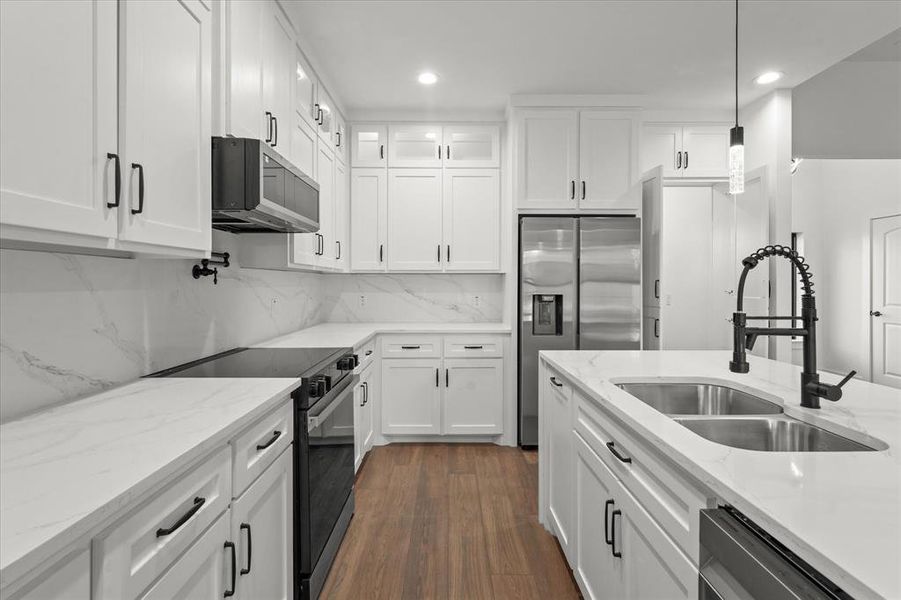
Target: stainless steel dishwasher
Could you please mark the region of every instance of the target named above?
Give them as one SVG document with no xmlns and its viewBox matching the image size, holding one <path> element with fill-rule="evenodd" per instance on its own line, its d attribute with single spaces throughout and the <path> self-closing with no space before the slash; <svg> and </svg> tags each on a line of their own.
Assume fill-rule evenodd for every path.
<svg viewBox="0 0 901 600">
<path fill-rule="evenodd" d="M 852 599 L 850 595 L 834 584 L 738 511 L 730 507 L 701 510 L 700 528 L 699 600 L 715 600 Z"/>
</svg>

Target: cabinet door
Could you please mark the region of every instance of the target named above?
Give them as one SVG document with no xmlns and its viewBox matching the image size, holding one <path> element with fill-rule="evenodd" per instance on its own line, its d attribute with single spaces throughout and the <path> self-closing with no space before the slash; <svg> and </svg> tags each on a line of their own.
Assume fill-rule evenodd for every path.
<svg viewBox="0 0 901 600">
<path fill-rule="evenodd" d="M 354 468 L 356 472 L 361 464 L 364 452 L 362 424 L 362 414 L 365 396 L 364 387 L 362 380 L 354 387 L 353 395 L 354 417 Z"/>
<path fill-rule="evenodd" d="M 493 169 L 456 169 L 443 171 L 443 237 L 445 248 L 445 270 L 450 271 L 487 271 L 498 270 L 500 266 L 500 227 L 499 223 L 500 199 L 498 171 Z"/>
<path fill-rule="evenodd" d="M 224 546 L 229 537 L 229 529 L 230 511 L 226 511 L 172 566 L 164 575 L 141 596 L 142 600 L 222 600 L 226 591 L 234 591 L 229 588 L 232 580 L 231 563 L 231 549 Z"/>
<path fill-rule="evenodd" d="M 0 197 L 0 224 L 18 226 L 115 239 L 118 230 L 116 209 L 106 205 L 115 202 L 115 161 L 107 159 L 107 153 L 117 153 L 117 4 L 99 0 L 76 0 L 57 4 L 24 1 L 0 1 Z"/>
<path fill-rule="evenodd" d="M 362 432 L 363 451 L 364 455 L 370 451 L 373 445 L 374 439 L 376 408 L 378 405 L 378 396 L 380 392 L 379 380 L 379 372 L 374 368 L 370 368 L 365 378 L 366 386 L 361 426 Z"/>
<path fill-rule="evenodd" d="M 85 548 L 67 557 L 31 582 L 10 595 L 3 594 L 6 600 L 91 600 L 91 588 L 90 579 L 91 575 L 90 552 Z"/>
<path fill-rule="evenodd" d="M 232 505 L 231 512 L 231 540 L 237 544 L 237 564 L 238 568 L 237 597 L 249 599 L 286 600 L 293 597 L 293 578 L 294 574 L 293 553 L 293 447 L 289 446 Z"/>
<path fill-rule="evenodd" d="M 546 396 L 550 405 L 549 410 L 547 447 L 549 471 L 549 513 L 557 533 L 558 541 L 572 564 L 573 539 L 576 532 L 572 528 L 574 502 L 573 497 L 574 489 L 572 472 L 574 464 L 573 445 L 572 400 L 572 389 L 556 375 L 555 379 L 559 386 L 553 384 L 549 378 L 544 384 L 548 387 Z"/>
<path fill-rule="evenodd" d="M 444 382 L 445 386 L 443 402 L 443 434 L 499 434 L 503 432 L 503 359 L 480 359 L 445 359 Z"/>
<path fill-rule="evenodd" d="M 387 163 L 387 126 L 367 124 L 353 124 L 350 143 L 351 149 L 351 159 L 353 167 L 385 167 Z"/>
<path fill-rule="evenodd" d="M 662 345 L 662 325 L 660 317 L 660 309 L 657 307 L 643 307 L 642 326 L 642 350 L 660 350 Z"/>
<path fill-rule="evenodd" d="M 577 192 L 580 208 L 617 209 L 638 209 L 629 193 L 634 174 L 634 166 L 637 162 L 637 129 L 633 114 L 607 111 L 581 111 L 580 116 L 580 178 Z"/>
<path fill-rule="evenodd" d="M 444 167 L 476 168 L 480 167 L 499 168 L 499 127 L 492 125 L 453 125 L 444 127 L 443 131 L 444 157 Z"/>
<path fill-rule="evenodd" d="M 120 3 L 120 48 L 124 59 L 120 65 L 120 147 L 123 159 L 124 208 L 120 212 L 120 240 L 208 252 L 211 244 L 210 170 L 211 166 L 211 13 L 201 0 L 164 0 Z"/>
<path fill-rule="evenodd" d="M 312 177 L 316 172 L 316 160 L 318 153 L 318 137 L 314 128 L 305 121 L 298 115 L 295 115 L 291 143 L 291 160 L 303 173 Z"/>
<path fill-rule="evenodd" d="M 663 178 L 664 170 L 659 166 L 642 175 L 640 182 L 642 243 L 642 282 L 643 306 L 648 307 L 660 307 L 661 241 Z"/>
<path fill-rule="evenodd" d="M 516 144 L 517 199 L 519 208 L 576 208 L 576 181 L 578 177 L 578 127 L 577 112 L 570 110 L 548 110 L 523 113 L 519 121 Z"/>
<path fill-rule="evenodd" d="M 682 169 L 683 177 L 716 177 L 723 178 L 728 177 L 729 131 L 729 126 L 685 126 L 683 130 L 683 138 L 682 142 L 683 160 Z"/>
<path fill-rule="evenodd" d="M 682 127 L 669 125 L 646 125 L 643 129 L 641 148 L 642 163 L 642 171 L 647 171 L 659 166 L 663 166 L 663 177 L 682 177 L 680 158 L 678 154 L 682 149 Z"/>
<path fill-rule="evenodd" d="M 294 94 L 294 105 L 296 113 L 303 119 L 306 124 L 315 129 L 318 125 L 317 120 L 317 109 L 316 105 L 318 81 L 311 67 L 300 49 L 295 45 Z"/>
<path fill-rule="evenodd" d="M 375 168 L 353 168 L 351 172 L 351 209 L 350 213 L 351 225 L 351 268 L 355 271 L 385 271 L 385 242 L 387 230 L 387 170 Z"/>
<path fill-rule="evenodd" d="M 440 271 L 443 263 L 442 232 L 442 171 L 438 169 L 388 169 L 388 226 L 387 237 L 389 270 L 408 271 Z"/>
<path fill-rule="evenodd" d="M 388 126 L 388 167 L 441 167 L 443 154 L 442 141 L 442 129 L 440 125 L 415 125 L 393 124 Z"/>
<path fill-rule="evenodd" d="M 578 533 L 576 541 L 574 575 L 585 597 L 590 600 L 605 598 L 613 600 L 624 597 L 624 575 L 621 561 L 612 555 L 610 531 L 611 512 L 616 509 L 614 499 L 617 485 L 613 475 L 601 460 L 579 435 L 573 433 L 576 453 L 575 472 L 575 529 Z M 663 598 L 666 596 L 636 596 L 636 598 Z"/>
<path fill-rule="evenodd" d="M 335 188 L 334 241 L 331 248 L 334 253 L 334 264 L 338 269 L 346 270 L 348 262 L 348 255 L 351 251 L 348 242 L 348 231 L 349 227 L 348 220 L 349 201 L 348 196 L 348 180 L 346 167 L 340 162 L 335 162 Z"/>
<path fill-rule="evenodd" d="M 331 150 L 333 143 L 334 117 L 334 103 L 330 96 L 323 86 L 320 83 L 317 94 L 318 100 L 316 105 L 318 122 L 318 132 L 324 143 L 328 144 Z"/>
<path fill-rule="evenodd" d="M 291 26 L 279 7 L 274 1 L 267 1 L 264 10 L 265 35 L 264 40 L 266 50 L 264 54 L 263 69 L 263 110 L 272 114 L 272 122 L 270 145 L 283 155 L 289 155 L 291 137 L 288 133 L 294 123 L 291 96 L 296 77 L 293 32 Z"/>
<path fill-rule="evenodd" d="M 265 3 L 240 0 L 228 0 L 225 4 L 228 41 L 226 66 L 228 82 L 228 99 L 226 105 L 226 132 L 236 137 L 244 137 L 266 139 L 269 123 L 264 114 L 262 89 L 263 71 L 263 40 Z"/>
<path fill-rule="evenodd" d="M 382 376 L 381 411 L 382 434 L 440 434 L 440 392 L 439 383 L 441 360 L 437 359 L 386 359 L 382 361 Z"/>
<path fill-rule="evenodd" d="M 317 181 L 320 186 L 320 227 L 319 231 L 320 243 L 317 262 L 318 266 L 334 267 L 335 247 L 334 225 L 335 205 L 335 181 L 334 177 L 335 165 L 332 150 L 327 144 L 323 143 L 319 145 L 317 161 Z"/>
</svg>

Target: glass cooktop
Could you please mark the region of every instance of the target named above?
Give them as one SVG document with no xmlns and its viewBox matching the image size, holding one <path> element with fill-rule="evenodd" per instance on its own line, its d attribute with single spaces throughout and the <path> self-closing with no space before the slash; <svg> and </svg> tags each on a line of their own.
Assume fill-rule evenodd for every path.
<svg viewBox="0 0 901 600">
<path fill-rule="evenodd" d="M 147 377 L 252 377 L 275 378 L 282 377 L 291 378 L 310 377 L 332 366 L 337 359 L 352 350 L 345 348 L 238 348 L 152 374 Z"/>
</svg>

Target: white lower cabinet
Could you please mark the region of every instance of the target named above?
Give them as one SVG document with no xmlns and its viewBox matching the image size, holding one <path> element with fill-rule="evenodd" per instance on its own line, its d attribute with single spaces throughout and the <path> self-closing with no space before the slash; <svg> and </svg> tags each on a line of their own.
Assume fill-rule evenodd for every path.
<svg viewBox="0 0 901 600">
<path fill-rule="evenodd" d="M 287 600 L 293 597 L 293 446 L 289 446 L 233 504 L 231 510 L 231 530 L 230 539 L 236 546 L 236 597 L 251 600 Z"/>
<path fill-rule="evenodd" d="M 547 381 L 542 382 L 546 390 L 545 400 L 549 405 L 546 424 L 547 439 L 542 441 L 548 457 L 549 471 L 549 499 L 548 513 L 564 553 L 572 563 L 573 503 L 572 493 L 573 487 L 572 467 L 573 463 L 572 432 L 572 390 L 568 383 L 553 371 L 548 371 Z"/>
<path fill-rule="evenodd" d="M 67 557 L 31 583 L 9 595 L 5 593 L 0 594 L 5 600 L 90 600 L 91 594 L 90 579 L 91 575 L 90 564 L 90 550 L 84 548 Z"/>
<path fill-rule="evenodd" d="M 503 395 L 503 359 L 463 358 L 461 359 L 445 359 L 444 363 L 445 385 L 442 404 L 442 433 L 447 434 L 498 434 L 503 432 L 503 406 L 500 400 Z"/>
<path fill-rule="evenodd" d="M 378 387 L 374 385 L 376 370 L 370 364 L 361 374 L 354 392 L 355 431 L 355 470 L 359 468 L 366 454 L 372 447 L 374 435 L 373 404 Z"/>
<path fill-rule="evenodd" d="M 394 358 L 382 360 L 382 400 L 381 404 L 382 432 L 386 434 L 440 434 L 440 403 L 441 389 L 439 385 L 441 360 L 437 358 Z"/>
</svg>

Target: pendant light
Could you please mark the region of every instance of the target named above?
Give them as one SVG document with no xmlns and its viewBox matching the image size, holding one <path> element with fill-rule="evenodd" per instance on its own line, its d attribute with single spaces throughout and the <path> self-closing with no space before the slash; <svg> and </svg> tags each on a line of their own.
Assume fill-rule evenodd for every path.
<svg viewBox="0 0 901 600">
<path fill-rule="evenodd" d="M 744 192 L 744 144 L 743 127 L 738 126 L 738 112 L 739 108 L 738 101 L 738 0 L 735 0 L 735 125 L 730 131 L 729 170 L 729 194 L 740 194 Z"/>
</svg>

